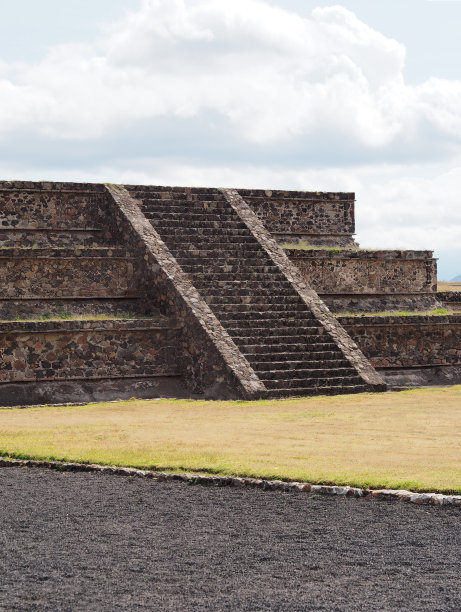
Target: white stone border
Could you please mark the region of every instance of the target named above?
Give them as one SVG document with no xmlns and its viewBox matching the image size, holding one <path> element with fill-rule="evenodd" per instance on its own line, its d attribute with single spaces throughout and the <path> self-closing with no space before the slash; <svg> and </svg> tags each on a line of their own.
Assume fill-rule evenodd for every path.
<svg viewBox="0 0 461 612">
<path fill-rule="evenodd" d="M 318 485 L 302 482 L 291 482 L 276 480 L 223 476 L 205 475 L 197 473 L 172 473 L 115 466 L 105 466 L 97 464 L 86 464 L 70 462 L 31 460 L 24 460 L 0 458 L 0 467 L 32 467 L 52 469 L 59 471 L 96 472 L 154 479 L 160 481 L 177 481 L 206 486 L 226 486 L 259 488 L 264 490 L 293 491 L 321 495 L 333 495 L 369 499 L 397 500 L 416 504 L 447 505 L 461 507 L 461 495 L 449 495 L 434 493 L 419 493 L 403 490 L 382 489 L 378 490 L 364 489 L 348 486 L 338 486 Z"/>
</svg>

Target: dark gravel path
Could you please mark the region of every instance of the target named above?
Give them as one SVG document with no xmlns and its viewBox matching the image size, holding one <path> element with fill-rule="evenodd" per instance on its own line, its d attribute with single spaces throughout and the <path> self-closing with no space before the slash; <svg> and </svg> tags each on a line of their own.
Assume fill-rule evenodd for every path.
<svg viewBox="0 0 461 612">
<path fill-rule="evenodd" d="M 0 468 L 0 610 L 209 610 L 213 612 L 223 610 L 459 610 L 461 606 L 461 514 L 458 508 L 417 506 L 402 503 L 309 496 L 297 493 L 267 492 L 255 489 L 211 488 L 100 474 L 60 473 L 36 469 Z"/>
</svg>

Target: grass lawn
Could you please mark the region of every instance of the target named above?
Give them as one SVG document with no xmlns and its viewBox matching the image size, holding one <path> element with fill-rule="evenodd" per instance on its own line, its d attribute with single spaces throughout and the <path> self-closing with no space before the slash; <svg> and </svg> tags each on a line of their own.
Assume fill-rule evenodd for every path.
<svg viewBox="0 0 461 612">
<path fill-rule="evenodd" d="M 273 401 L 243 402 L 169 400 L 131 401 L 80 406 L 0 410 L 0 454 L 10 457 L 67 460 L 170 470 L 205 471 L 214 473 L 300 480 L 318 483 L 351 484 L 366 487 L 408 488 L 418 490 L 461 493 L 461 386 L 423 389 L 394 393 L 322 397 Z"/>
</svg>

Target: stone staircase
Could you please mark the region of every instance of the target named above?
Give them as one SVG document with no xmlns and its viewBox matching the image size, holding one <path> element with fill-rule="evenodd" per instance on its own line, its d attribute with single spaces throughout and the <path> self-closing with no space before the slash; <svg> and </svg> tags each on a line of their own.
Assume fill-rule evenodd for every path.
<svg viewBox="0 0 461 612">
<path fill-rule="evenodd" d="M 292 282 L 263 247 L 249 227 L 236 212 L 220 190 L 203 188 L 155 187 L 126 186 L 130 195 L 137 200 L 142 211 L 160 236 L 190 281 L 194 285 L 265 386 L 267 397 L 363 392 L 376 388 L 366 382 L 295 288 Z"/>
<path fill-rule="evenodd" d="M 120 236 L 108 232 L 105 208 L 106 189 L 101 185 L 44 184 L 40 183 L 0 183 L 0 378 L 0 406 L 42 402 L 75 401 L 149 395 L 155 397 L 155 388 L 162 379 L 181 378 L 176 365 L 176 354 L 180 330 L 175 322 L 146 306 L 139 281 L 139 261 L 129 250 L 120 246 Z"/>
</svg>

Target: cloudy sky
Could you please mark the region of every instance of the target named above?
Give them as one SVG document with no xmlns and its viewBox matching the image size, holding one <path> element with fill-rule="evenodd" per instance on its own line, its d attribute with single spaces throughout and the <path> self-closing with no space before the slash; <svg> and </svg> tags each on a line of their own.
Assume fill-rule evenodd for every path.
<svg viewBox="0 0 461 612">
<path fill-rule="evenodd" d="M 0 0 L 0 179 L 60 180 L 356 191 L 358 240 L 366 248 L 434 248 L 439 259 L 439 278 L 450 279 L 461 271 L 461 0 L 346 0 L 338 3 L 307 0 L 35 0 Z"/>
</svg>

